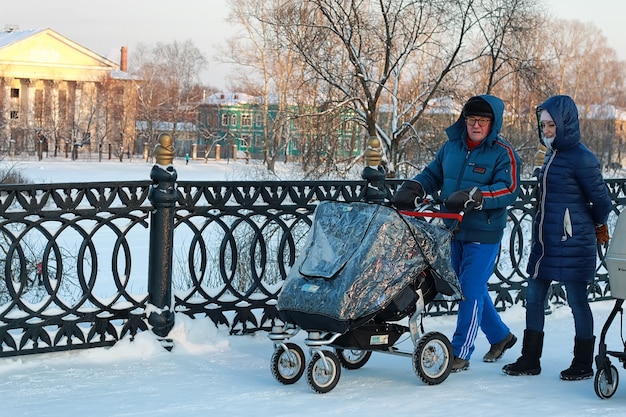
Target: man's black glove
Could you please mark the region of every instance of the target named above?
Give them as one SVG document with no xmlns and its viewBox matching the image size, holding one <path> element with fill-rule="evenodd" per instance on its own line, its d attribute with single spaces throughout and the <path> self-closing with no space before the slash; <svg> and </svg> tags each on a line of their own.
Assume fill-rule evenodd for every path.
<svg viewBox="0 0 626 417">
<path fill-rule="evenodd" d="M 419 203 L 425 198 L 425 192 L 421 184 L 416 181 L 410 180 L 402 183 L 401 187 L 396 192 L 393 196 L 391 202 L 397 208 L 401 210 L 412 210 L 416 208 Z"/>
<path fill-rule="evenodd" d="M 483 197 L 482 192 L 476 187 L 471 188 L 473 189 L 462 190 L 452 193 L 444 202 L 445 207 L 449 210 L 456 213 L 471 208 L 478 210 L 482 209 L 483 201 Z"/>
</svg>

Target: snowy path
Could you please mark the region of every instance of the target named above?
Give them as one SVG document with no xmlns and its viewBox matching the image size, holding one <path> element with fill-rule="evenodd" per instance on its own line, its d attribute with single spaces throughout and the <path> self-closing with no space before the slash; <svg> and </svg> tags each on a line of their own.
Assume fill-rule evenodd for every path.
<svg viewBox="0 0 626 417">
<path fill-rule="evenodd" d="M 483 334 L 479 336 L 469 371 L 451 375 L 439 386 L 424 385 L 413 373 L 410 358 L 375 353 L 364 368 L 352 371 L 343 370 L 338 386 L 328 394 L 315 394 L 303 379 L 291 386 L 280 385 L 272 376 L 269 368 L 273 347 L 265 333 L 248 336 L 229 336 L 206 320 L 191 320 L 179 315 L 172 335 L 176 344 L 172 352 L 165 351 L 149 333 L 143 333 L 135 342 L 121 341 L 114 348 L 0 359 L 0 416 L 107 416 L 303 416 L 411 416 L 425 413 L 436 416 L 496 416 L 503 415 L 516 416 L 539 415 L 562 416 L 623 416 L 626 405 L 626 386 L 620 387 L 612 399 L 600 400 L 594 392 L 593 381 L 565 382 L 559 380 L 558 373 L 570 364 L 574 324 L 568 307 L 560 308 L 547 318 L 546 339 L 541 375 L 534 377 L 509 377 L 500 372 L 501 366 L 518 357 L 523 331 L 523 308 L 516 307 L 502 314 L 521 341 L 496 364 L 482 363 L 481 356 L 489 348 Z M 425 319 L 426 331 L 440 331 L 451 337 L 455 317 Z M 591 304 L 595 312 L 597 335 L 613 305 L 612 301 Z M 619 320 L 613 325 L 608 341 L 609 349 L 621 350 Z"/>
</svg>

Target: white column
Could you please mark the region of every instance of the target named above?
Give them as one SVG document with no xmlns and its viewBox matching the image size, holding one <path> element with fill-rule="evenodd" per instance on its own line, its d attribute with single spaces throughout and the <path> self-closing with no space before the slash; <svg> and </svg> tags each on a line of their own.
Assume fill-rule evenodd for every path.
<svg viewBox="0 0 626 417">
<path fill-rule="evenodd" d="M 12 79 L 8 78 L 2 78 L 2 83 L 3 89 L 2 93 L 4 97 L 2 101 L 3 105 L 0 104 L 0 109 L 7 119 L 9 116 L 10 97 L 11 83 Z M 10 144 L 9 140 L 11 139 L 10 132 L 10 123 L 5 123 L 3 127 L 1 125 L 2 137 L 6 139 L 6 143 L 2 144 L 3 149 L 5 146 L 8 152 L 9 150 Z"/>
</svg>

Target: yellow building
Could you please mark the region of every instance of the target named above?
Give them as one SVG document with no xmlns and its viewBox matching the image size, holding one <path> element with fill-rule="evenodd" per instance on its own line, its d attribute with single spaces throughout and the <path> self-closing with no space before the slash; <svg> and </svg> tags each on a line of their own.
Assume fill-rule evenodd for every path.
<svg viewBox="0 0 626 417">
<path fill-rule="evenodd" d="M 137 84 L 127 72 L 127 51 L 125 47 L 121 48 L 119 64 L 109 60 L 49 29 L 19 30 L 13 27 L 6 27 L 0 34 L 0 157 L 8 155 L 35 156 L 41 157 L 63 155 L 75 158 L 91 157 L 93 153 L 117 157 L 121 154 L 134 152 L 136 91 Z"/>
</svg>

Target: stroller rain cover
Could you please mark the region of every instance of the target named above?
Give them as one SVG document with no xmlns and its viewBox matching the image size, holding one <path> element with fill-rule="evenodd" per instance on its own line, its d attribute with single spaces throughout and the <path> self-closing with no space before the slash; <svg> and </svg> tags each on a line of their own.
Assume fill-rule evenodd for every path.
<svg viewBox="0 0 626 417">
<path fill-rule="evenodd" d="M 288 274 L 278 297 L 277 307 L 282 319 L 308 330 L 345 332 L 358 319 L 370 317 L 381 311 L 392 301 L 393 297 L 413 282 L 421 272 L 430 267 L 434 277 L 437 292 L 458 299 L 462 297 L 457 277 L 450 263 L 450 246 L 451 232 L 444 227 L 429 223 L 422 219 L 404 216 L 389 206 L 358 202 L 321 201 L 316 209 L 312 226 L 303 249 Z"/>
</svg>

